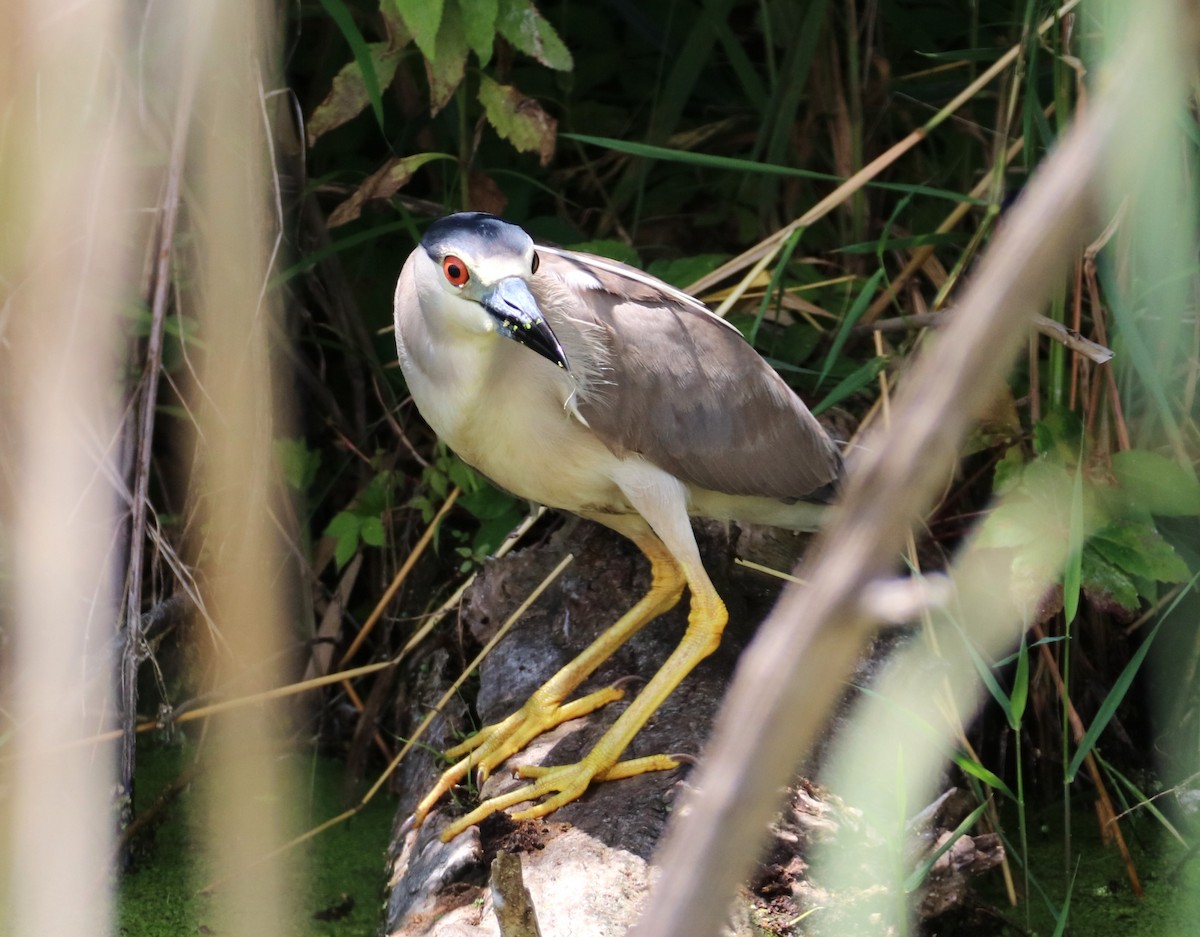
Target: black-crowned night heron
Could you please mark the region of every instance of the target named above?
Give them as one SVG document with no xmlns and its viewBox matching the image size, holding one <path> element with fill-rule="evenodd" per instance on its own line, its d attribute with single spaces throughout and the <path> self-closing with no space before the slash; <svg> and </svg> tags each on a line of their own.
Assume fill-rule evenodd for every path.
<svg viewBox="0 0 1200 937">
<path fill-rule="evenodd" d="M 522 771 L 533 783 L 487 801 L 443 831 L 445 840 L 500 809 L 539 800 L 513 818 L 538 818 L 579 797 L 591 783 L 676 765 L 668 756 L 619 762 L 630 741 L 683 678 L 718 645 L 728 612 L 703 568 L 689 515 L 811 530 L 840 473 L 838 449 L 809 410 L 734 328 L 693 298 L 634 268 L 603 258 L 536 245 L 524 230 L 489 214 L 459 213 L 432 223 L 401 271 L 394 299 L 398 356 L 412 397 L 428 423 L 460 457 L 510 493 L 597 521 L 630 538 L 651 561 L 652 584 L 647 594 L 581 654 L 540 688 L 518 712 L 446 753 L 457 760 L 418 807 L 412 821 L 418 825 L 439 798 L 476 766 L 484 777 L 546 730 L 622 696 L 611 687 L 571 702 L 570 694 L 629 637 L 680 600 L 685 583 L 692 595 L 687 631 L 678 647 L 581 763 Z"/>
</svg>

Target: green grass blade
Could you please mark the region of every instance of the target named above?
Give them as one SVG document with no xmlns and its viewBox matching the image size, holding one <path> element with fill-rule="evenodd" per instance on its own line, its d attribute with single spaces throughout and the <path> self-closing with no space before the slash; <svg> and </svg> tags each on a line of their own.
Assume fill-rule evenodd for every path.
<svg viewBox="0 0 1200 937">
<path fill-rule="evenodd" d="M 904 884 L 904 890 L 906 894 L 913 892 L 923 883 L 936 861 L 956 843 L 980 818 L 988 805 L 986 801 L 977 806 L 955 829 L 949 838 L 940 846 L 907 877 Z"/>
<path fill-rule="evenodd" d="M 877 270 L 862 288 L 850 310 L 844 318 L 828 352 L 823 368 L 817 380 L 818 389 L 824 381 L 836 361 L 856 322 L 866 310 L 877 289 L 878 285 L 884 274 L 883 268 Z"/>
<path fill-rule="evenodd" d="M 1053 937 L 1062 937 L 1065 931 L 1069 917 L 1069 913 L 1073 892 L 1074 886 L 1078 872 L 1078 860 L 1075 871 L 1071 877 L 1063 905 L 1060 911 L 1055 914 L 1056 920 L 1056 925 Z"/>
<path fill-rule="evenodd" d="M 836 175 L 752 160 L 691 151 L 637 142 L 570 132 L 561 132 L 558 137 L 587 145 L 597 146 L 636 157 L 679 163 L 692 166 L 742 173 L 770 174 L 840 183 L 846 180 Z M 883 190 L 920 195 L 961 203 L 984 206 L 986 202 L 960 193 L 928 186 L 873 181 L 866 185 Z"/>
<path fill-rule="evenodd" d="M 844 378 L 830 390 L 828 394 L 816 405 L 812 409 L 813 414 L 818 414 L 839 403 L 873 381 L 878 374 L 886 367 L 887 359 L 881 356 L 869 360 Z"/>
<path fill-rule="evenodd" d="M 993 668 L 984 660 L 966 634 L 959 633 L 981 680 L 990 693 L 1006 714 L 1010 725 L 1015 729 L 1017 725 L 1013 725 L 1012 706 L 1012 700 L 1000 685 L 993 672 Z"/>
<path fill-rule="evenodd" d="M 789 237 L 785 243 L 775 264 L 768 287 L 763 296 L 748 338 L 752 344 L 756 341 L 758 330 L 770 305 L 772 297 L 777 296 L 779 291 L 789 263 L 796 247 L 803 233 L 802 229 L 797 229 Z"/>
<path fill-rule="evenodd" d="M 1078 609 L 1081 591 L 1081 577 L 1084 535 L 1083 530 L 1083 486 L 1082 451 L 1076 467 L 1069 523 L 1069 551 L 1063 578 L 1063 599 L 1064 615 L 1068 626 L 1074 622 Z"/>
<path fill-rule="evenodd" d="M 1013 801 L 1017 800 L 1016 795 L 1000 777 L 975 760 L 962 753 L 956 753 L 952 760 L 965 773 L 977 779 L 993 789 L 1001 792 Z"/>
<path fill-rule="evenodd" d="M 381 93 L 377 76 L 368 46 L 343 0 L 320 0 L 321 4 L 347 40 L 355 60 L 361 71 L 363 82 L 378 124 L 382 130 L 384 124 L 384 118 Z"/>
<path fill-rule="evenodd" d="M 1198 572 L 1160 618 L 1158 622 L 1134 653 L 1102 703 L 1071 761 L 1067 771 L 1067 783 L 1073 782 L 1084 759 L 1094 746 L 1126 695 L 1160 629 L 1181 598 L 1192 590 L 1200 576 Z"/>
<path fill-rule="evenodd" d="M 1029 660 L 1029 655 L 1024 633 L 1022 639 L 1018 653 L 1016 670 L 1014 675 L 1013 686 L 1008 713 L 1010 727 L 1015 731 L 1019 731 L 1028 696 Z"/>
<path fill-rule="evenodd" d="M 1103 770 L 1131 795 L 1135 802 L 1131 809 L 1144 809 L 1158 821 L 1160 825 L 1186 849 L 1191 848 L 1192 844 L 1158 808 L 1154 802 L 1154 797 L 1148 795 L 1138 788 L 1135 784 L 1097 753 L 1096 758 Z"/>
</svg>

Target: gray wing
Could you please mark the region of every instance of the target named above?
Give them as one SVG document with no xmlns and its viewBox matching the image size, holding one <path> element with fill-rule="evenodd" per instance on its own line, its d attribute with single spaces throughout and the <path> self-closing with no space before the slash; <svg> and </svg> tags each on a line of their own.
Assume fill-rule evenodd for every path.
<svg viewBox="0 0 1200 937">
<path fill-rule="evenodd" d="M 546 251 L 535 284 L 541 283 L 552 320 L 561 317 L 580 327 L 586 341 L 604 343 L 602 379 L 587 382 L 577 401 L 579 412 L 609 449 L 619 454 L 634 452 L 696 486 L 733 495 L 752 495 L 791 500 L 817 494 L 837 479 L 842 465 L 835 445 L 799 398 L 732 326 L 712 314 L 696 300 L 641 272 L 609 260 L 599 268 L 588 255 Z"/>
</svg>

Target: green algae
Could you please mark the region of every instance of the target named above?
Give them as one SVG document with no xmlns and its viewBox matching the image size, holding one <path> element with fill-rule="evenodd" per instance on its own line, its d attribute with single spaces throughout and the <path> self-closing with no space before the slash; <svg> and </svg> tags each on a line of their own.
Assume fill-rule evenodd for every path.
<svg viewBox="0 0 1200 937">
<path fill-rule="evenodd" d="M 293 851 L 287 899 L 299 937 L 373 937 L 379 930 L 385 871 L 385 851 L 390 835 L 394 808 L 388 797 L 378 796 L 359 813 Z M 218 932 L 213 899 L 199 892 L 212 879 L 201 852 L 199 784 L 191 784 L 172 800 L 150 831 L 137 837 L 132 852 L 132 864 L 118 885 L 116 934 L 126 937 L 163 937 Z M 342 764 L 336 760 L 295 755 L 292 765 L 302 803 L 297 805 L 298 833 L 345 810 Z M 163 790 L 183 774 L 195 757 L 187 743 L 168 747 L 146 745 L 139 749 L 137 810 L 146 810 Z"/>
<path fill-rule="evenodd" d="M 1195 916 L 1200 907 L 1200 857 L 1189 855 L 1188 849 L 1149 816 L 1122 819 L 1122 828 L 1144 895 L 1135 896 L 1123 859 L 1115 843 L 1102 843 L 1094 813 L 1080 808 L 1071 820 L 1071 854 L 1067 860 L 1062 806 L 1045 810 L 1030 822 L 1029 841 L 1030 899 L 1015 908 L 1008 907 L 998 888 L 989 891 L 989 899 L 1015 927 L 1013 931 L 1048 937 L 1056 932 L 1057 916 L 1066 907 L 1066 933 L 1094 937 L 1173 937 L 1200 933 L 1200 925 Z M 1019 890 L 1023 884 L 1023 874 L 1018 861 L 1012 863 Z M 1016 829 L 1009 829 L 1012 840 Z"/>
</svg>

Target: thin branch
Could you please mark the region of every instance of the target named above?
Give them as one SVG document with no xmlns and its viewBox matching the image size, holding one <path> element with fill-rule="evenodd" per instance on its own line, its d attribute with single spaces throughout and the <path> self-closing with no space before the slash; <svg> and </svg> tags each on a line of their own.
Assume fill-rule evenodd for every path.
<svg viewBox="0 0 1200 937">
<path fill-rule="evenodd" d="M 123 733 L 119 765 L 121 790 L 131 793 L 136 756 L 135 725 L 137 701 L 137 672 L 141 660 L 143 643 L 141 603 L 146 536 L 145 531 L 149 493 L 150 468 L 165 325 L 171 276 L 171 260 L 179 212 L 180 197 L 190 124 L 199 75 L 199 61 L 192 52 L 196 44 L 190 42 L 184 62 L 162 208 L 151 310 L 151 319 L 136 427 L 136 444 L 129 533 L 129 559 L 126 578 L 123 633 L 121 642 L 118 696 L 118 705 Z M 122 826 L 129 822 L 130 816 L 122 816 Z"/>
</svg>

